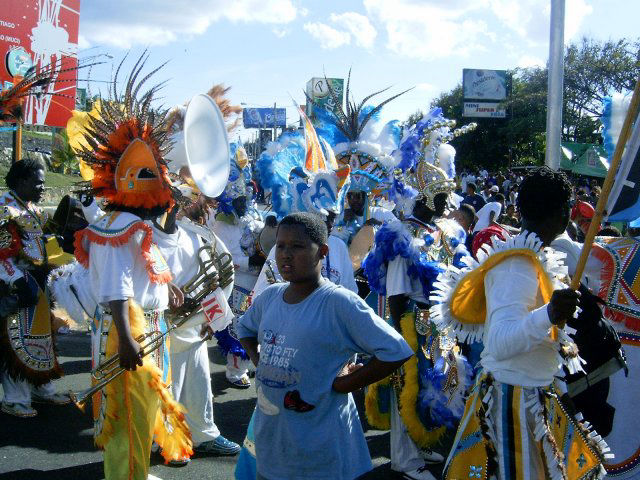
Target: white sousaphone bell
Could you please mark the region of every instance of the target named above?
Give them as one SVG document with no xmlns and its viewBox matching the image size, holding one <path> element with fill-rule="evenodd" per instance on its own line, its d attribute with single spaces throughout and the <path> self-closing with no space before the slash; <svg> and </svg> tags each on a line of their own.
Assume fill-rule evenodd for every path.
<svg viewBox="0 0 640 480">
<path fill-rule="evenodd" d="M 228 181 L 230 169 L 230 152 L 226 126 L 222 113 L 215 102 L 209 95 L 199 94 L 192 98 L 186 109 L 183 130 L 173 136 L 174 147 L 165 157 L 169 162 L 169 169 L 176 174 L 183 167 L 187 166 L 195 183 L 202 193 L 208 197 L 214 198 L 222 194 Z"/>
</svg>

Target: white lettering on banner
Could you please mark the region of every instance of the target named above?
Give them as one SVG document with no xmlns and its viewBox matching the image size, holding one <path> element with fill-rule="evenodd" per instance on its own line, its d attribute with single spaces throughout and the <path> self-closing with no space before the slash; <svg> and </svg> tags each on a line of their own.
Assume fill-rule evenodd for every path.
<svg viewBox="0 0 640 480">
<path fill-rule="evenodd" d="M 0 41 L 4 41 L 12 43 L 20 44 L 20 40 L 19 38 L 0 34 Z"/>
<path fill-rule="evenodd" d="M 0 20 L 0 26 L 2 27 L 13 28 L 11 29 L 15 28 L 15 24 L 11 22 L 3 21 L 5 20 Z"/>
</svg>

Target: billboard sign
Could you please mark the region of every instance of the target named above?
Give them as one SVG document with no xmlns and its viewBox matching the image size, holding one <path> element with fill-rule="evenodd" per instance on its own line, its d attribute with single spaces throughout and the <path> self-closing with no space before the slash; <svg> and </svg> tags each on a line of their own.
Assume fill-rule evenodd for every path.
<svg viewBox="0 0 640 480">
<path fill-rule="evenodd" d="M 463 117 L 470 117 L 493 118 L 506 118 L 506 111 L 499 103 L 477 102 L 470 102 L 464 101 Z"/>
<path fill-rule="evenodd" d="M 463 95 L 465 100 L 489 100 L 500 101 L 506 99 L 508 92 L 508 76 L 507 71 L 503 70 L 465 69 L 463 69 Z"/>
<path fill-rule="evenodd" d="M 48 65 L 62 62 L 65 68 L 77 65 L 76 55 L 78 40 L 80 0 L 3 0 L 0 12 L 0 86 L 7 88 L 18 81 L 31 66 L 35 66 L 37 72 Z M 75 106 L 77 72 L 69 72 L 46 87 L 48 93 L 56 93 L 55 98 L 50 95 L 32 96 L 27 97 L 24 104 L 24 123 L 64 127 Z"/>
<path fill-rule="evenodd" d="M 306 92 L 309 98 L 313 99 L 315 103 L 328 110 L 332 111 L 336 111 L 338 107 L 342 107 L 344 100 L 344 79 L 338 78 L 324 78 L 314 77 L 307 82 L 306 88 Z M 313 110 L 315 107 L 311 102 L 307 102 L 305 113 L 309 118 L 314 119 Z M 334 100 L 329 90 L 327 83 L 329 81 L 332 89 L 339 102 L 339 106 Z"/>
<path fill-rule="evenodd" d="M 245 108 L 243 111 L 243 124 L 244 128 L 263 128 L 286 127 L 286 108 Z M 274 120 L 274 110 L 275 112 L 275 123 Z"/>
</svg>

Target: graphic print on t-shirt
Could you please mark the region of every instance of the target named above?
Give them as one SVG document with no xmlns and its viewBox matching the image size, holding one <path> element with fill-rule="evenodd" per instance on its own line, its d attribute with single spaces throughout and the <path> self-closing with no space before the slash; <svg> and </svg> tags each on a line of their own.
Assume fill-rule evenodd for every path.
<svg viewBox="0 0 640 480">
<path fill-rule="evenodd" d="M 298 352 L 298 348 L 286 347 L 286 336 L 269 330 L 265 330 L 260 353 L 260 362 L 256 374 L 256 378 L 263 384 L 269 387 L 282 389 L 296 386 L 300 380 L 300 372 L 291 365 L 292 362 Z"/>
<path fill-rule="evenodd" d="M 312 410 L 316 407 L 302 400 L 299 390 L 295 390 L 287 392 L 284 398 L 284 406 L 286 409 L 295 411 L 299 413 L 304 413 Z"/>
</svg>

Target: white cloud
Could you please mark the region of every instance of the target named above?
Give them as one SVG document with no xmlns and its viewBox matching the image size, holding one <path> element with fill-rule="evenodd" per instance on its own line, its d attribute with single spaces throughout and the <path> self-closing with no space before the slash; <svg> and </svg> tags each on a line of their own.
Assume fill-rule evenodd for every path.
<svg viewBox="0 0 640 480">
<path fill-rule="evenodd" d="M 549 40 L 550 5 L 548 0 L 490 0 L 490 8 L 494 15 L 507 27 L 515 32 L 531 45 L 547 45 Z M 585 0 L 567 0 L 565 7 L 565 43 L 569 42 L 578 32 L 585 17 L 593 13 L 593 7 L 587 4 Z"/>
<path fill-rule="evenodd" d="M 424 82 L 421 83 L 417 83 L 415 86 L 415 90 L 421 92 L 421 94 L 424 94 L 431 95 L 437 92 L 439 88 L 435 85 L 430 83 Z"/>
<path fill-rule="evenodd" d="M 478 15 L 470 15 L 483 7 L 484 1 L 474 2 L 451 1 L 451 2 L 404 0 L 363 0 L 368 14 L 385 26 L 388 37 L 387 47 L 392 51 L 407 57 L 425 60 L 447 57 L 453 55 L 466 55 L 481 48 L 480 38 L 488 35 L 488 28 L 485 21 L 477 19 Z"/>
<path fill-rule="evenodd" d="M 579 31 L 585 17 L 593 13 L 593 7 L 589 5 L 583 0 L 567 0 L 565 11 L 565 43 L 574 38 Z"/>
<path fill-rule="evenodd" d="M 108 9 L 100 2 L 84 2 L 80 26 L 82 35 L 87 43 L 115 46 L 121 48 L 129 48 L 135 45 L 163 45 L 182 38 L 204 33 L 212 23 L 224 19 L 235 22 L 275 24 L 286 24 L 292 22 L 299 12 L 291 0 L 203 0 L 196 2 L 177 2 L 173 0 L 157 0 L 151 5 L 147 2 L 135 2 L 128 0 L 110 0 Z"/>
<path fill-rule="evenodd" d="M 304 29 L 320 42 L 321 48 L 328 49 L 334 49 L 344 45 L 350 44 L 351 40 L 350 34 L 346 32 L 337 30 L 325 24 L 319 22 L 313 23 L 312 22 L 304 24 Z"/>
<path fill-rule="evenodd" d="M 281 38 L 282 38 L 289 34 L 289 32 L 287 29 L 283 28 L 273 28 L 272 31 L 276 37 Z"/>
<path fill-rule="evenodd" d="M 545 67 L 547 62 L 537 57 L 525 54 L 518 59 L 516 63 L 517 67 L 523 68 L 532 67 Z"/>
<path fill-rule="evenodd" d="M 366 48 L 371 48 L 378 33 L 366 16 L 353 12 L 346 12 L 342 14 L 338 14 L 332 13 L 330 16 L 330 21 L 348 31 L 354 38 L 356 45 Z"/>
</svg>

